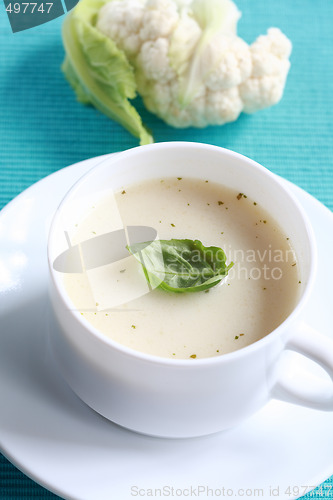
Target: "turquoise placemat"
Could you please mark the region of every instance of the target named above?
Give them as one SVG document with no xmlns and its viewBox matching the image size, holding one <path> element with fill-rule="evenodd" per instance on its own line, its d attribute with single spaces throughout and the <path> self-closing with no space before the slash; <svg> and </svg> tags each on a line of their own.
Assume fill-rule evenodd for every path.
<svg viewBox="0 0 333 500">
<path fill-rule="evenodd" d="M 146 124 L 153 130 L 156 141 L 187 140 L 210 143 L 229 148 L 250 157 L 305 189 L 333 210 L 333 0 L 238 0 L 237 4 L 244 14 L 239 24 L 239 33 L 249 43 L 271 26 L 279 26 L 293 42 L 292 65 L 283 100 L 279 105 L 251 116 L 245 114 L 235 123 L 220 127 L 212 127 L 202 130 L 195 129 L 177 130 L 169 127 L 144 110 L 138 98 L 137 103 Z M 60 33 L 63 16 L 39 27 L 12 34 L 4 5 L 0 0 L 0 208 L 23 190 L 41 178 L 61 168 L 87 158 L 136 146 L 138 142 L 118 125 L 112 122 L 92 108 L 77 104 L 72 91 L 59 70 L 63 57 L 63 51 Z M 27 478 L 0 455 L 0 499 L 57 498 Z M 305 499 L 333 498 L 333 476 L 314 492 Z"/>
</svg>

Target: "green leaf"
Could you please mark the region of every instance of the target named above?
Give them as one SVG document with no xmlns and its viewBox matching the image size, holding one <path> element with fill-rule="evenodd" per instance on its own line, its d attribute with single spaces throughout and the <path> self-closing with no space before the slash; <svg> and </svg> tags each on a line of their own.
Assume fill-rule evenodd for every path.
<svg viewBox="0 0 333 500">
<path fill-rule="evenodd" d="M 233 265 L 231 262 L 227 267 L 225 253 L 221 248 L 212 246 L 207 248 L 198 240 L 183 239 L 179 240 L 175 239 L 169 240 L 158 240 L 134 244 L 126 247 L 142 265 L 147 280 L 152 288 L 160 288 L 168 291 L 180 293 L 185 292 L 193 292 L 206 290 L 218 284 L 221 280 L 227 276 L 228 272 Z"/>
<path fill-rule="evenodd" d="M 136 83 L 133 69 L 124 52 L 120 50 L 113 41 L 98 31 L 95 27 L 95 22 L 99 9 L 107 2 L 104 0 L 81 0 L 66 18 L 63 27 L 63 39 L 66 55 L 62 68 L 64 74 L 76 93 L 78 100 L 85 104 L 91 104 L 108 117 L 118 122 L 136 137 L 140 138 L 141 145 L 153 142 L 152 136 L 143 125 L 139 114 L 129 101 L 136 96 Z"/>
</svg>

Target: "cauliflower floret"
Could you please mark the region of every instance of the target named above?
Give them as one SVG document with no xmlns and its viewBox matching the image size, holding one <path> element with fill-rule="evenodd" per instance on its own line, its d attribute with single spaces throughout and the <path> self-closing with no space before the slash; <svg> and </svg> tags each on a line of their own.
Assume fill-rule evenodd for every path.
<svg viewBox="0 0 333 500">
<path fill-rule="evenodd" d="M 155 40 L 162 37 L 168 37 L 175 27 L 176 27 L 179 17 L 177 5 L 173 0 L 149 0 L 146 2 L 142 27 L 140 31 L 140 37 L 143 41 L 150 40 Z"/>
<path fill-rule="evenodd" d="M 287 69 L 289 69 L 289 63 L 288 58 L 291 51 L 291 46 L 290 42 L 280 30 L 276 28 L 272 28 L 268 30 L 267 35 L 263 35 L 257 38 L 257 40 L 252 44 L 250 48 L 252 56 L 253 66 L 252 76 L 257 77 L 283 73 Z"/>
<path fill-rule="evenodd" d="M 239 94 L 238 87 L 234 87 L 229 89 L 221 91 L 209 92 L 207 98 L 206 110 L 207 122 L 208 124 L 221 125 L 234 121 L 238 118 L 243 109 L 243 102 Z"/>
<path fill-rule="evenodd" d="M 287 59 L 290 57 L 292 49 L 292 45 L 289 39 L 282 33 L 280 29 L 276 28 L 269 28 L 266 35 L 259 36 L 256 41 L 251 46 L 258 45 L 262 44 L 270 47 L 270 52 L 275 55 L 281 59 Z"/>
<path fill-rule="evenodd" d="M 158 108 L 158 116 L 163 117 L 167 116 L 173 100 L 172 94 L 172 90 L 175 82 L 166 84 L 162 84 L 158 82 L 152 82 L 148 85 L 146 81 L 140 93 L 148 110 L 156 114 Z"/>
<path fill-rule="evenodd" d="M 142 71 L 146 79 L 158 81 L 163 84 L 176 77 L 175 71 L 171 68 L 168 56 L 169 46 L 169 41 L 165 38 L 160 38 L 155 41 L 148 41 L 143 44 L 139 55 L 136 62 L 136 67 Z"/>
<path fill-rule="evenodd" d="M 180 17 L 177 25 L 170 37 L 170 44 L 169 53 L 171 64 L 178 72 L 180 74 L 184 73 L 190 62 L 196 46 L 201 36 L 202 32 L 197 22 L 193 18 L 189 16 L 187 11 L 183 10 L 180 14 Z"/>
<path fill-rule="evenodd" d="M 222 36 L 218 37 L 210 44 L 215 60 L 212 66 L 212 70 L 209 74 L 206 80 L 206 85 L 209 90 L 216 91 L 225 90 L 237 86 L 247 79 L 251 75 L 252 65 L 251 53 L 248 44 L 238 37 Z"/>
<path fill-rule="evenodd" d="M 147 109 L 161 118 L 168 124 L 177 128 L 185 128 L 191 126 L 193 122 L 193 119 L 191 114 L 192 106 L 185 109 L 181 107 L 178 99 L 179 89 L 179 82 L 176 78 L 167 84 L 163 84 L 156 82 L 147 85 L 145 91 L 141 94 Z"/>
<path fill-rule="evenodd" d="M 142 26 L 145 9 L 144 0 L 115 0 L 105 4 L 100 10 L 97 21 L 96 28 L 108 37 L 115 41 L 120 49 L 124 51 L 128 57 L 135 55 L 139 52 L 142 42 L 139 34 Z"/>
<path fill-rule="evenodd" d="M 192 101 L 188 109 L 191 118 L 191 122 L 192 126 L 200 128 L 206 127 L 208 123 L 206 113 L 207 115 L 206 100 L 206 93 L 199 93 Z"/>
<path fill-rule="evenodd" d="M 179 82 L 175 79 L 167 84 L 162 84 L 157 82 L 151 85 L 146 85 L 144 94 L 142 94 L 144 102 L 147 108 L 161 118 L 167 123 L 177 128 L 185 128 L 191 126 L 202 128 L 208 125 L 222 125 L 228 122 L 236 120 L 243 109 L 243 102 L 236 87 L 227 90 L 210 92 L 203 85 L 197 95 L 186 108 L 182 108 L 178 100 L 179 88 Z"/>
<path fill-rule="evenodd" d="M 251 78 L 240 86 L 240 94 L 244 104 L 244 112 L 249 113 L 253 113 L 259 110 L 273 105 L 279 102 L 282 96 L 285 83 L 285 79 L 281 75 L 273 76 L 269 75 L 258 78 Z"/>
<path fill-rule="evenodd" d="M 281 99 L 290 65 L 288 58 L 291 51 L 291 43 L 283 33 L 277 28 L 271 28 L 266 35 L 261 36 L 250 46 L 253 67 L 251 77 L 240 86 L 240 93 L 244 103 L 244 111 L 250 113 L 254 112 L 277 103 Z"/>
<path fill-rule="evenodd" d="M 172 101 L 170 106 L 169 111 L 165 117 L 158 115 L 165 121 L 170 125 L 176 128 L 185 128 L 193 126 L 193 120 L 191 116 L 190 109 L 188 108 L 184 109 L 180 107 L 177 101 Z"/>
</svg>

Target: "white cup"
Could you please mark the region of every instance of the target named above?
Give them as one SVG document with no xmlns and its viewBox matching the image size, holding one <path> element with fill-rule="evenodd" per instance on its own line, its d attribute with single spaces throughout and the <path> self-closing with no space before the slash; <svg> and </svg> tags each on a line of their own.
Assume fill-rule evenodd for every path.
<svg viewBox="0 0 333 500">
<path fill-rule="evenodd" d="M 321 365 L 332 378 L 333 374 L 333 342 L 315 331 L 301 321 L 300 316 L 309 299 L 315 278 L 316 266 L 316 247 L 312 229 L 302 207 L 294 196 L 276 176 L 260 165 L 242 155 L 214 146 L 196 143 L 170 142 L 139 147 L 106 158 L 79 180 L 64 198 L 53 220 L 49 236 L 48 253 L 50 276 L 50 294 L 54 319 L 50 337 L 53 353 L 63 376 L 75 393 L 92 408 L 115 423 L 141 433 L 164 437 L 189 437 L 210 434 L 234 426 L 258 410 L 272 398 L 276 398 L 321 410 L 333 411 L 333 385 L 323 383 L 319 390 L 313 391 L 305 380 L 293 383 L 283 369 L 283 352 L 293 350 Z M 167 177 L 178 176 L 207 179 L 242 192 L 258 202 L 277 221 L 284 233 L 290 236 L 297 257 L 301 283 L 301 292 L 297 304 L 291 314 L 272 332 L 257 342 L 231 353 L 209 358 L 195 360 L 162 358 L 133 350 L 106 337 L 85 320 L 73 305 L 65 289 L 61 273 L 55 269 L 54 263 L 64 249 L 64 217 L 70 220 L 85 213 L 87 200 L 94 199 L 107 189 L 118 189 L 122 186 L 152 178 Z"/>
</svg>

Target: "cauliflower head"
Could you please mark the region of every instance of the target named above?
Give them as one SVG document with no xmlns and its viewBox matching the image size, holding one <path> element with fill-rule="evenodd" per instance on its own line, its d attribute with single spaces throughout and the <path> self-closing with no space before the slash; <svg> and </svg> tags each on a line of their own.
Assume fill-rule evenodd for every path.
<svg viewBox="0 0 333 500">
<path fill-rule="evenodd" d="M 291 41 L 277 28 L 271 28 L 249 45 L 237 35 L 237 23 L 241 14 L 232 0 L 81 0 L 66 17 L 63 27 L 63 40 L 66 54 L 62 69 L 81 103 L 92 105 L 112 119 L 117 121 L 145 144 L 153 141 L 152 135 L 145 127 L 131 100 L 139 93 L 147 109 L 173 127 L 205 127 L 209 125 L 221 125 L 236 120 L 241 112 L 251 113 L 275 104 L 281 99 L 290 65 Z"/>
<path fill-rule="evenodd" d="M 173 0 L 110 0 L 99 11 L 95 28 L 112 40 L 125 54 L 134 69 L 138 92 L 149 110 L 174 127 L 205 127 L 209 125 L 221 125 L 236 120 L 241 112 L 251 113 L 278 103 L 282 96 L 290 65 L 291 41 L 277 28 L 270 28 L 266 35 L 261 35 L 251 46 L 237 36 L 237 22 L 241 14 L 231 0 L 195 0 L 191 1 Z"/>
</svg>

